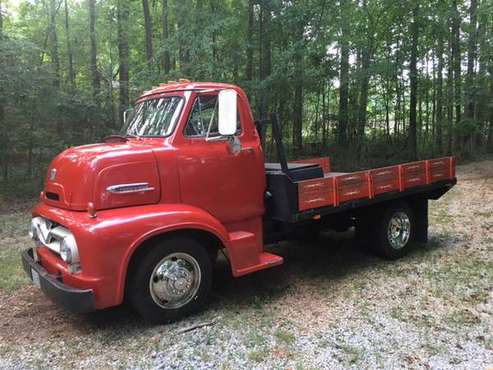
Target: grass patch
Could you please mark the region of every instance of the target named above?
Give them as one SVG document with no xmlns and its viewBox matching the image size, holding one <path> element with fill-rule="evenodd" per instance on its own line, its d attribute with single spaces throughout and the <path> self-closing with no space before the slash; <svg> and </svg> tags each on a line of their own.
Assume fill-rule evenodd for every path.
<svg viewBox="0 0 493 370">
<path fill-rule="evenodd" d="M 24 271 L 22 266 L 20 254 L 20 248 L 15 246 L 7 246 L 0 246 L 0 290 L 10 293 L 23 286 L 29 283 L 27 276 Z"/>
<path fill-rule="evenodd" d="M 351 364 L 355 364 L 359 362 L 363 357 L 363 351 L 359 348 L 351 345 L 345 344 L 337 346 L 348 356 L 348 362 Z"/>
<path fill-rule="evenodd" d="M 472 312 L 466 309 L 457 309 L 452 312 L 448 317 L 448 321 L 453 324 L 455 324 L 459 326 L 464 326 L 462 325 L 469 326 L 479 324 L 481 321 L 479 317 Z"/>
<path fill-rule="evenodd" d="M 432 222 L 433 224 L 446 225 L 450 223 L 454 218 L 453 216 L 449 214 L 447 210 L 443 208 L 439 208 L 436 212 L 432 217 Z"/>
<path fill-rule="evenodd" d="M 278 343 L 290 346 L 294 343 L 296 339 L 294 335 L 290 332 L 281 329 L 277 329 L 275 333 L 275 337 L 276 337 Z"/>
<path fill-rule="evenodd" d="M 493 218 L 493 211 L 488 212 L 480 211 L 479 212 L 475 212 L 475 215 L 478 216 L 488 218 Z"/>
<path fill-rule="evenodd" d="M 432 285 L 431 289 L 434 295 L 439 297 L 466 300 L 470 298 L 471 293 L 476 294 L 488 288 L 488 282 L 493 280 L 493 262 L 488 260 L 472 258 L 462 258 L 454 263 L 450 262 L 441 264 L 437 269 L 428 269 L 426 276 Z M 482 294 L 480 294 L 479 299 L 482 299 Z"/>
<path fill-rule="evenodd" d="M 29 283 L 26 275 L 23 270 L 20 254 L 22 250 L 27 249 L 30 245 L 30 241 L 27 235 L 27 227 L 30 217 L 27 206 L 24 204 L 11 208 L 11 211 L 0 213 L 0 290 L 11 292 Z M 27 210 L 24 212 L 19 212 L 18 207 Z"/>
<path fill-rule="evenodd" d="M 247 338 L 247 346 L 251 348 L 260 347 L 264 346 L 267 344 L 267 340 L 263 334 L 257 331 L 252 331 L 248 333 Z"/>
<path fill-rule="evenodd" d="M 251 361 L 258 363 L 262 362 L 267 358 L 269 358 L 268 353 L 266 349 L 261 349 L 263 350 L 254 350 L 248 353 L 248 359 Z"/>
</svg>

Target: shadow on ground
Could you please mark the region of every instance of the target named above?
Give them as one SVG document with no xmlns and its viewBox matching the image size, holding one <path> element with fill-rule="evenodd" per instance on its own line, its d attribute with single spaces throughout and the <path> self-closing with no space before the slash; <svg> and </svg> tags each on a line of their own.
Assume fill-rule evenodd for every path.
<svg viewBox="0 0 493 370">
<path fill-rule="evenodd" d="M 359 248 L 353 243 L 352 232 L 338 234 L 328 233 L 322 235 L 316 242 L 302 243 L 289 242 L 271 246 L 269 250 L 284 257 L 285 261 L 283 265 L 239 278 L 232 278 L 227 260 L 220 258 L 214 272 L 214 282 L 208 309 L 217 312 L 224 310 L 231 310 L 238 312 L 252 308 L 258 308 L 266 303 L 275 301 L 284 295 L 289 294 L 291 289 L 295 289 L 299 281 L 311 281 L 315 284 L 329 285 L 338 280 L 347 279 L 357 272 L 380 265 L 384 266 L 395 262 L 382 260 Z M 124 332 L 131 336 L 155 326 L 145 322 L 126 305 L 100 311 L 85 315 L 76 315 L 62 310 L 47 301 L 45 305 L 69 329 L 66 333 L 84 335 L 98 331 L 102 334 L 111 336 L 120 335 Z M 427 251 L 444 247 L 446 243 L 433 240 L 426 248 L 417 244 L 405 259 L 416 259 L 425 258 Z M 189 325 L 183 321 L 175 324 L 179 326 Z M 195 320 L 194 316 L 187 320 Z M 28 316 L 33 313 L 25 312 Z M 40 300 L 47 299 L 41 296 Z"/>
</svg>

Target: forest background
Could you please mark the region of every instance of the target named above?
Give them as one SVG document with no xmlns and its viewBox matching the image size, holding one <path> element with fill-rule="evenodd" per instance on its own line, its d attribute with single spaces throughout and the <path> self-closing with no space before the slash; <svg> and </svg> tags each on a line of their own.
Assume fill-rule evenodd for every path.
<svg viewBox="0 0 493 370">
<path fill-rule="evenodd" d="M 347 170 L 452 154 L 463 160 L 477 159 L 493 152 L 493 0 L 338 0 L 59 0 L 0 0 L 0 196 L 33 196 L 40 189 L 46 167 L 53 156 L 66 147 L 98 141 L 121 128 L 123 113 L 144 90 L 169 80 L 217 81 L 237 84 L 248 92 L 255 118 L 278 111 L 289 159 L 317 155 L 329 155 L 335 167 Z M 273 156 L 272 139 L 267 135 L 265 151 L 268 158 Z"/>
</svg>

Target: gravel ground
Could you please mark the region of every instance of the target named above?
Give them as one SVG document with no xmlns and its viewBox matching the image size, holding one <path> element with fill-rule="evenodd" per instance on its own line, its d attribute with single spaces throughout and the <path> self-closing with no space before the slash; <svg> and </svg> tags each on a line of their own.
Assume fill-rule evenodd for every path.
<svg viewBox="0 0 493 370">
<path fill-rule="evenodd" d="M 361 252 L 353 245 L 350 232 L 338 235 L 324 234 L 317 242 L 308 244 L 284 243 L 272 249 L 286 258 L 283 266 L 238 279 L 231 278 L 224 262 L 216 268 L 211 304 L 205 312 L 170 325 L 154 326 L 145 323 L 124 306 L 88 315 L 73 315 L 55 306 L 24 278 L 19 261 L 19 251 L 31 244 L 25 234 L 30 204 L 0 203 L 0 368 L 197 368 L 201 369 L 298 368 L 438 368 L 484 369 L 493 367 L 493 160 L 458 167 L 459 185 L 438 201 L 430 203 L 430 242 L 425 246 L 416 246 L 409 256 L 392 263 Z M 184 330 L 198 324 L 210 324 L 190 331 Z"/>
</svg>

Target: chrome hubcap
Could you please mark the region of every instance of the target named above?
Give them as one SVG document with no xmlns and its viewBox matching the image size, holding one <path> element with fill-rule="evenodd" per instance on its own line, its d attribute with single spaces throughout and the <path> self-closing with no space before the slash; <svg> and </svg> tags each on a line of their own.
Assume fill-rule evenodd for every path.
<svg viewBox="0 0 493 370">
<path fill-rule="evenodd" d="M 401 249 L 406 245 L 409 240 L 411 229 L 411 224 L 408 215 L 403 212 L 397 212 L 391 217 L 388 227 L 388 239 L 390 244 L 392 248 L 397 249 Z"/>
<path fill-rule="evenodd" d="M 175 309 L 184 306 L 194 298 L 199 288 L 201 280 L 201 273 L 199 265 L 196 259 L 190 255 L 185 253 L 174 253 L 165 257 L 157 264 L 152 273 L 150 278 L 149 285 L 151 295 L 155 303 L 161 307 L 167 309 Z"/>
</svg>

